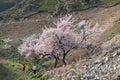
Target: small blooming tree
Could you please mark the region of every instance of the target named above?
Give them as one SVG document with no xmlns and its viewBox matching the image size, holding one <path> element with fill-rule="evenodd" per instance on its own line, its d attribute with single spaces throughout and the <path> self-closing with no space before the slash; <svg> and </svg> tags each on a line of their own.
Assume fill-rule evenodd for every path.
<svg viewBox="0 0 120 80">
<path fill-rule="evenodd" d="M 93 41 L 93 37 L 92 33 L 96 32 L 95 31 L 95 27 L 94 29 L 87 27 L 90 25 L 84 25 L 84 29 L 85 30 L 81 29 L 81 33 L 79 33 L 75 32 L 75 28 L 76 29 L 74 25 L 75 20 L 74 19 L 73 20 L 71 15 L 67 16 L 66 16 L 59 19 L 58 21 L 54 22 L 54 23 L 56 27 L 57 28 L 49 28 L 43 29 L 43 33 L 40 35 L 35 36 L 35 35 L 32 36 L 24 40 L 23 43 L 18 49 L 20 53 L 20 54 L 25 55 L 25 56 L 30 58 L 34 57 L 38 58 L 53 57 L 55 58 L 55 68 L 57 64 L 60 56 L 62 56 L 62 60 L 65 65 L 66 63 L 65 58 L 66 60 L 66 56 L 73 48 L 80 47 L 85 47 L 89 46 L 92 41 Z M 79 27 L 81 27 L 80 25 Z"/>
</svg>

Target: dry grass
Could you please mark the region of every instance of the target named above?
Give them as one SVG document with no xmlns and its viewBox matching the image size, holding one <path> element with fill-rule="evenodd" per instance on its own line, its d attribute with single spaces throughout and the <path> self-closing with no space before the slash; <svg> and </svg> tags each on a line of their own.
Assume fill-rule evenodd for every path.
<svg viewBox="0 0 120 80">
<path fill-rule="evenodd" d="M 102 34 L 100 38 L 102 42 L 103 41 L 107 41 L 112 39 L 115 35 L 120 34 L 120 22 L 118 22 L 113 26 L 111 27 Z"/>
<path fill-rule="evenodd" d="M 18 21 L 13 24 L 5 24 L 1 26 L 0 27 L 1 28 L 0 31 L 0 38 L 7 37 L 18 38 L 18 37 L 22 38 L 30 35 L 34 33 L 38 33 L 41 32 L 41 28 L 45 25 L 49 26 L 52 23 L 51 18 L 48 18 L 49 14 L 45 13 L 40 13 L 42 14 L 37 14 L 32 16 L 27 19 L 29 20 L 21 20 L 25 23 L 22 23 Z M 106 27 L 106 26 L 108 27 L 114 24 L 111 22 L 111 18 L 112 20 L 112 22 L 113 22 L 119 18 L 118 14 L 120 13 L 120 9 L 119 11 L 120 5 L 118 5 L 110 8 L 94 8 L 78 12 L 74 12 L 73 15 L 76 19 L 92 19 L 94 23 L 95 22 L 96 23 L 97 22 L 99 23 L 101 27 Z M 35 21 L 36 19 L 40 21 Z M 114 16 L 116 17 L 115 19 Z M 113 17 L 114 19 L 113 21 Z M 109 20 L 110 18 L 110 21 Z M 33 21 L 30 21 L 31 20 Z M 110 24 L 107 23 L 110 23 Z"/>
<path fill-rule="evenodd" d="M 51 25 L 51 21 L 47 20 L 36 21 L 32 20 L 34 21 L 19 22 L 18 22 L 11 24 L 5 24 L 1 26 L 0 34 L 0 38 L 6 37 L 19 38 L 27 37 L 35 33 L 39 33 L 42 32 L 42 27 L 43 29 L 45 25 L 48 26 L 48 24 Z"/>
</svg>

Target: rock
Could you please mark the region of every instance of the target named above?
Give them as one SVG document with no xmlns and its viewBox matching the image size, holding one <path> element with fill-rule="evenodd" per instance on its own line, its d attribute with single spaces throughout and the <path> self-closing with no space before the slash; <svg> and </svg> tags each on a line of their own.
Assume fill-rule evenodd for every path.
<svg viewBox="0 0 120 80">
<path fill-rule="evenodd" d="M 108 78 L 112 78 L 110 79 L 112 80 L 114 79 L 113 75 L 118 74 L 119 74 L 120 70 L 120 57 L 119 59 L 120 55 L 120 51 L 118 50 L 120 50 L 119 48 L 116 52 L 116 50 L 111 53 L 107 55 L 104 55 L 105 58 L 103 60 L 102 58 L 94 61 L 93 62 L 89 62 L 88 64 L 88 62 L 83 65 L 82 73 L 81 75 L 81 80 L 109 80 Z M 57 74 L 59 73 L 56 74 L 56 70 L 55 72 L 54 70 L 47 73 L 48 74 L 43 77 L 50 77 L 53 79 L 51 80 L 56 80 L 55 76 L 58 76 L 60 80 L 76 80 L 80 80 L 80 79 L 78 79 L 78 75 L 80 74 L 80 71 L 78 67 L 77 69 L 76 66 L 72 67 L 67 68 L 65 72 L 61 73 Z"/>
<path fill-rule="evenodd" d="M 103 60 L 96 60 L 96 61 L 92 63 L 94 64 L 99 64 L 103 63 Z"/>
<path fill-rule="evenodd" d="M 106 50 L 106 53 L 111 53 L 115 51 L 111 48 L 110 48 Z"/>
<path fill-rule="evenodd" d="M 112 56 L 107 56 L 104 61 L 106 64 L 111 58 L 112 60 Z"/>
<path fill-rule="evenodd" d="M 106 53 L 112 53 L 120 48 L 120 44 L 114 44 L 109 47 L 108 48 L 106 51 Z"/>
<path fill-rule="evenodd" d="M 120 51 L 119 53 L 118 51 L 114 53 L 113 56 L 113 57 L 120 56 Z"/>
<path fill-rule="evenodd" d="M 104 64 L 105 63 L 101 63 L 97 65 L 98 68 Z"/>
<path fill-rule="evenodd" d="M 119 74 L 117 80 L 120 80 L 120 76 Z"/>
<path fill-rule="evenodd" d="M 117 52 L 116 52 L 111 56 L 116 57 L 117 56 Z"/>
</svg>

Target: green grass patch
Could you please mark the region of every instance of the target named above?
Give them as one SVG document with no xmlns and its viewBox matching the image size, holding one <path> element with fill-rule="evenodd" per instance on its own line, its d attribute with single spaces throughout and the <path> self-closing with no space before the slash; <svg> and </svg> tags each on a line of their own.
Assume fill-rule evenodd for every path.
<svg viewBox="0 0 120 80">
<path fill-rule="evenodd" d="M 110 7 L 120 3 L 120 0 L 101 0 L 101 4 L 100 5 L 104 7 Z"/>
<path fill-rule="evenodd" d="M 9 60 L 7 60 L 1 59 L 0 62 L 1 63 L 0 66 L 0 79 L 3 80 L 19 80 L 19 77 L 17 76 L 19 76 L 17 72 L 18 72 L 17 67 L 20 65 L 17 63 L 13 62 Z"/>
<path fill-rule="evenodd" d="M 34 75 L 32 72 L 32 67 L 33 63 L 36 64 L 37 68 L 41 68 L 40 67 L 42 63 L 40 61 L 30 60 L 27 59 L 25 60 L 21 63 L 19 63 L 15 61 L 9 59 L 9 60 L 1 58 L 0 59 L 0 80 L 44 80 L 40 77 L 42 77 L 43 72 L 39 72 L 41 73 L 37 72 L 37 74 Z M 25 63 L 26 65 L 26 72 L 23 72 L 22 69 L 22 63 Z"/>
<path fill-rule="evenodd" d="M 54 12 L 57 4 L 57 0 L 42 0 L 38 3 L 36 4 L 39 6 L 39 10 L 42 11 L 46 11 L 50 13 Z"/>
<path fill-rule="evenodd" d="M 41 67 L 43 63 L 43 62 L 38 59 L 33 59 L 33 60 L 25 58 L 24 56 L 20 56 L 20 55 L 17 51 L 17 47 L 21 44 L 21 40 L 17 39 L 13 40 L 13 41 L 9 43 L 9 44 L 13 45 L 9 48 L 7 49 L 0 48 L 0 53 L 1 51 L 0 56 L 0 80 L 34 80 L 39 80 L 38 77 L 41 77 L 43 73 L 41 71 L 40 73 L 38 72 L 36 76 L 34 74 L 32 72 L 32 68 L 33 64 L 37 64 L 36 65 L 38 69 L 41 68 Z M 22 70 L 22 64 L 25 63 L 26 65 L 26 72 L 25 74 Z M 4 42 L 1 40 L 0 41 L 0 46 L 3 45 Z M 31 76 L 35 76 L 33 79 L 32 78 Z"/>
<path fill-rule="evenodd" d="M 120 22 L 117 22 L 116 24 L 107 30 L 101 35 L 100 40 L 103 41 L 107 41 L 113 38 L 116 34 L 120 34 Z"/>
</svg>

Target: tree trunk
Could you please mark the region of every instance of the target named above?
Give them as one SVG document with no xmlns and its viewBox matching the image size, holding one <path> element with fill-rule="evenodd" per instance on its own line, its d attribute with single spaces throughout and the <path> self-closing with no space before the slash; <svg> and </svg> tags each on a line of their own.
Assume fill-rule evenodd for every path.
<svg viewBox="0 0 120 80">
<path fill-rule="evenodd" d="M 63 59 L 62 60 L 64 65 L 66 65 L 66 60 L 65 62 L 66 56 L 70 51 L 72 49 L 69 49 L 66 53 L 64 49 L 63 51 L 65 53 L 63 55 Z"/>
<path fill-rule="evenodd" d="M 55 58 L 55 63 L 54 68 L 58 67 L 57 66 L 58 60 L 59 59 Z"/>
<path fill-rule="evenodd" d="M 63 58 L 62 60 L 64 65 L 66 65 L 66 60 L 65 62 L 66 57 L 66 53 L 65 55 L 64 53 Z"/>
<path fill-rule="evenodd" d="M 56 68 L 58 63 L 59 58 L 57 56 L 53 55 L 53 56 L 55 59 L 55 63 L 54 68 Z"/>
</svg>

